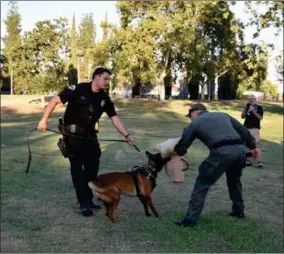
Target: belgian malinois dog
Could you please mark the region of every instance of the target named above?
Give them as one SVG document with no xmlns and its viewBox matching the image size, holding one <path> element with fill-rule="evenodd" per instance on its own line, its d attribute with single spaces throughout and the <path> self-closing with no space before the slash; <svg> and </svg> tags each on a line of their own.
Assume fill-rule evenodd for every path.
<svg viewBox="0 0 284 254">
<path fill-rule="evenodd" d="M 106 216 L 109 217 L 112 222 L 116 222 L 116 218 L 115 211 L 120 201 L 120 195 L 122 194 L 133 197 L 137 196 L 140 200 L 144 207 L 145 212 L 146 216 L 151 216 L 148 207 L 149 207 L 157 218 L 159 215 L 155 207 L 154 207 L 151 195 L 156 185 L 156 181 L 157 173 L 161 171 L 163 167 L 172 157 L 162 158 L 160 153 L 152 154 L 146 150 L 146 154 L 148 158 L 148 162 L 142 167 L 134 166 L 131 171 L 127 172 L 115 172 L 107 173 L 99 175 L 95 181 L 90 181 L 88 184 L 91 189 L 96 193 L 98 199 L 102 200 L 106 209 Z"/>
</svg>

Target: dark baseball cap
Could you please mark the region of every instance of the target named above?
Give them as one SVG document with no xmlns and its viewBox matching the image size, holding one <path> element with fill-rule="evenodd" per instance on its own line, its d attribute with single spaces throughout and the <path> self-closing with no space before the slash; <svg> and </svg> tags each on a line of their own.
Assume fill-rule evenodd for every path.
<svg viewBox="0 0 284 254">
<path fill-rule="evenodd" d="M 188 115 L 187 113 L 186 117 L 190 117 L 191 113 L 194 111 L 198 110 L 202 110 L 206 111 L 207 110 L 205 106 L 204 105 L 200 103 L 195 103 L 197 104 L 193 104 L 189 110 Z"/>
</svg>

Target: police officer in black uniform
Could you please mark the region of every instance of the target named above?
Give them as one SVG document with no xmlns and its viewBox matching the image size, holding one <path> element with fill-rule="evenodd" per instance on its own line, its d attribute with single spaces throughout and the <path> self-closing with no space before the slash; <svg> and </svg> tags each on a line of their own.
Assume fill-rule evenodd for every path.
<svg viewBox="0 0 284 254">
<path fill-rule="evenodd" d="M 64 122 L 58 126 L 63 134 L 63 144 L 66 149 L 63 155 L 69 159 L 71 167 L 71 174 L 73 183 L 76 193 L 82 215 L 87 216 L 94 214 L 91 208 L 96 209 L 101 209 L 99 205 L 93 203 L 93 194 L 91 190 L 88 186 L 88 182 L 96 179 L 99 168 L 99 159 L 101 155 L 101 151 L 97 138 L 97 130 L 98 122 L 104 111 L 108 115 L 117 131 L 126 138 L 130 145 L 134 145 L 135 141 L 133 137 L 129 133 L 120 119 L 117 114 L 113 103 L 107 94 L 103 91 L 109 84 L 111 72 L 107 68 L 99 67 L 94 71 L 91 82 L 85 83 L 80 83 L 76 86 L 72 86 L 65 89 L 52 99 L 47 105 L 42 118 L 38 125 L 38 130 L 42 131 L 46 131 L 48 120 L 56 105 L 68 102 L 64 117 Z M 85 137 L 83 139 L 75 136 Z"/>
</svg>

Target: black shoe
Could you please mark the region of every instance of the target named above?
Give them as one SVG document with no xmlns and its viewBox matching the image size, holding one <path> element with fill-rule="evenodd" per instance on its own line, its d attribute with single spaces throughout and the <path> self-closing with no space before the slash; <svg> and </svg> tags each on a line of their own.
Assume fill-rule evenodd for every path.
<svg viewBox="0 0 284 254">
<path fill-rule="evenodd" d="M 90 207 L 83 204 L 81 204 L 80 207 L 80 211 L 83 216 L 89 216 L 93 215 L 93 212 L 90 208 Z"/>
<path fill-rule="evenodd" d="M 189 220 L 186 218 L 185 219 L 178 221 L 175 222 L 176 225 L 183 227 L 192 227 L 196 226 L 197 223 L 195 222 L 193 222 Z"/>
<path fill-rule="evenodd" d="M 246 218 L 245 217 L 244 212 L 231 212 L 229 215 L 229 216 L 234 217 L 240 219 Z"/>
<path fill-rule="evenodd" d="M 246 163 L 246 167 L 248 167 L 252 166 L 252 162 L 248 161 Z"/>
<path fill-rule="evenodd" d="M 97 209 L 98 210 L 102 208 L 101 205 L 97 204 L 96 204 L 92 201 L 90 201 L 90 206 L 89 207 L 93 209 Z"/>
</svg>

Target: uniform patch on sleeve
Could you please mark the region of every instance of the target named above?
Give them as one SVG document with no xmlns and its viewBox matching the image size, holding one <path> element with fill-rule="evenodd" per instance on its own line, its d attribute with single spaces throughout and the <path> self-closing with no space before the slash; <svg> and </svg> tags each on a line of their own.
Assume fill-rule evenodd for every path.
<svg viewBox="0 0 284 254">
<path fill-rule="evenodd" d="M 74 91 L 76 88 L 76 86 L 74 85 L 72 85 L 67 88 Z"/>
<path fill-rule="evenodd" d="M 105 100 L 102 100 L 101 103 L 101 107 L 104 107 L 105 103 Z"/>
</svg>

